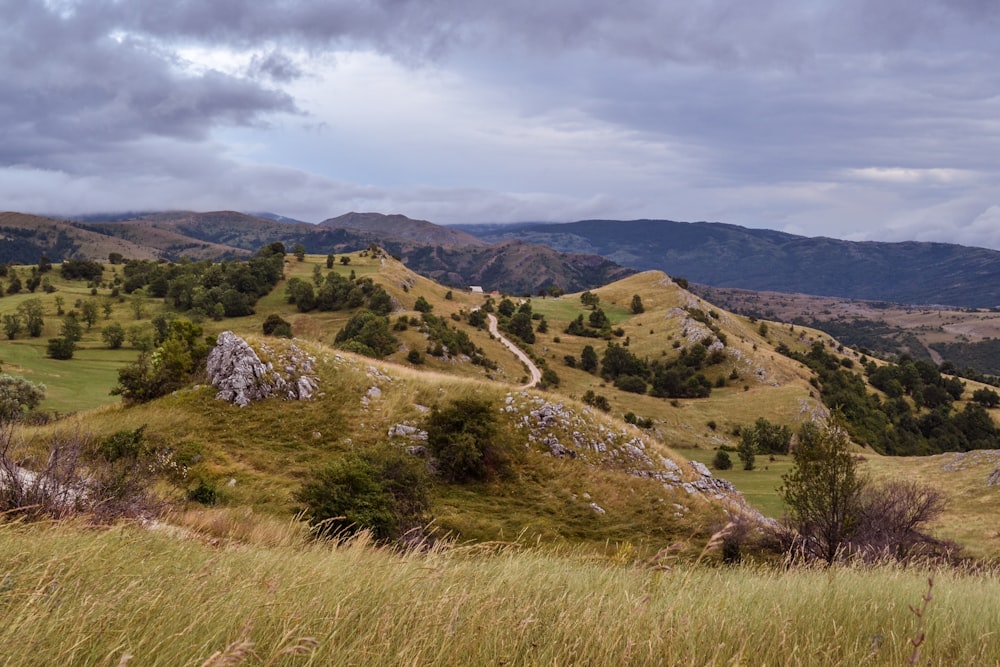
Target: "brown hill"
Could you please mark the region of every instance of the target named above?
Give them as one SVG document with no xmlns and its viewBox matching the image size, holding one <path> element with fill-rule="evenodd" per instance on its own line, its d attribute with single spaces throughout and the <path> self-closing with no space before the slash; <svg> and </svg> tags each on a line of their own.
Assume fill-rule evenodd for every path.
<svg viewBox="0 0 1000 667">
<path fill-rule="evenodd" d="M 325 220 L 317 226 L 327 228 L 354 229 L 388 238 L 407 240 L 426 245 L 455 246 L 486 246 L 486 242 L 472 235 L 457 229 L 442 226 L 423 220 L 416 220 L 400 214 L 387 215 L 373 212 L 360 213 L 350 212 L 343 215 Z"/>
<path fill-rule="evenodd" d="M 106 259 L 110 253 L 119 253 L 127 257 L 142 259 L 154 259 L 160 256 L 156 249 L 121 238 L 110 237 L 70 222 L 34 215 L 12 212 L 1 212 L 0 220 L 0 262 L 34 264 L 43 253 L 55 262 L 74 257 L 97 259 Z"/>
</svg>

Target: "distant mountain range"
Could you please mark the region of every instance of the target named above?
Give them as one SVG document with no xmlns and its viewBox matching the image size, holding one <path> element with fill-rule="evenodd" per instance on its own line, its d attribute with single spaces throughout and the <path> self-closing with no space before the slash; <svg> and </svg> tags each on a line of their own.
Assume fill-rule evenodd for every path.
<svg viewBox="0 0 1000 667">
<path fill-rule="evenodd" d="M 906 242 L 902 243 L 854 242 L 825 238 L 810 238 L 769 230 L 751 229 L 729 224 L 659 220 L 589 220 L 564 224 L 462 225 L 457 227 L 491 243 L 516 240 L 545 245 L 563 252 L 594 253 L 637 270 L 658 269 L 703 285 L 914 304 L 993 308 L 1000 306 L 1000 251 L 938 243 Z"/>
<path fill-rule="evenodd" d="M 34 263 L 43 252 L 55 261 L 70 257 L 106 258 L 113 251 L 130 258 L 219 259 L 244 256 L 275 240 L 291 248 L 300 243 L 311 253 L 345 252 L 378 243 L 419 273 L 453 286 L 480 285 L 487 289 L 522 294 L 557 286 L 569 292 L 588 289 L 619 279 L 637 271 L 654 269 L 707 286 L 837 297 L 905 304 L 984 308 L 1000 308 L 1000 251 L 948 244 L 856 242 L 802 236 L 719 223 L 691 223 L 662 220 L 591 220 L 562 224 L 472 225 L 444 226 L 403 216 L 352 212 L 313 225 L 270 213 L 255 215 L 230 211 L 204 212 L 175 211 L 94 216 L 69 221 L 17 213 L 0 213 L 0 262 Z"/>
<path fill-rule="evenodd" d="M 89 216 L 84 220 L 64 220 L 17 213 L 0 213 L 0 262 L 33 264 L 45 253 L 53 262 L 73 257 L 105 260 L 113 252 L 134 259 L 226 259 L 247 256 L 269 242 L 281 241 L 290 250 L 299 243 L 310 253 L 339 253 L 361 249 L 374 242 L 401 259 L 413 270 L 448 285 L 464 287 L 471 285 L 518 294 L 534 294 L 553 285 L 572 292 L 600 286 L 636 273 L 600 256 L 558 252 L 545 246 L 512 241 L 491 244 L 464 232 L 399 215 L 371 213 L 350 213 L 313 225 L 270 214 L 262 217 L 231 211 L 205 212 L 174 211 L 125 215 Z"/>
</svg>

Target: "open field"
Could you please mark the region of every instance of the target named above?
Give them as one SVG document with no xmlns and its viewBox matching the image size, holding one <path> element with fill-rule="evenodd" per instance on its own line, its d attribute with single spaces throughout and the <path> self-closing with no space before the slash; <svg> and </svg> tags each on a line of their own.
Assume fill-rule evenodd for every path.
<svg viewBox="0 0 1000 667">
<path fill-rule="evenodd" d="M 445 547 L 402 555 L 375 549 L 360 540 L 337 547 L 307 543 L 293 525 L 270 530 L 269 545 L 190 538 L 124 527 L 106 530 L 0 524 L 0 603 L 6 620 L 0 627 L 0 661 L 7 665 L 100 664 L 183 665 L 502 665 L 506 664 L 679 665 L 903 665 L 915 658 L 914 637 L 925 634 L 915 665 L 1000 665 L 1000 607 L 997 572 L 964 573 L 887 567 L 868 569 L 792 569 L 624 566 L 610 558 L 498 545 Z M 921 608 L 931 575 L 934 585 L 922 619 L 908 607 Z"/>
</svg>

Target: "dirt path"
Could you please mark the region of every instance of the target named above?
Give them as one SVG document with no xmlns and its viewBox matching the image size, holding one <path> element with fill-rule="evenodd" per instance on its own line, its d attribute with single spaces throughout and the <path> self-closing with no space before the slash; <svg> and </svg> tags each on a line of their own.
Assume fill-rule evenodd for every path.
<svg viewBox="0 0 1000 667">
<path fill-rule="evenodd" d="M 491 313 L 487 314 L 489 331 L 494 336 L 499 339 L 502 344 L 510 350 L 527 366 L 530 376 L 530 381 L 521 387 L 523 389 L 532 388 L 540 382 L 541 378 L 541 372 L 528 355 L 514 344 L 514 343 L 499 333 L 498 326 L 498 319 Z"/>
</svg>

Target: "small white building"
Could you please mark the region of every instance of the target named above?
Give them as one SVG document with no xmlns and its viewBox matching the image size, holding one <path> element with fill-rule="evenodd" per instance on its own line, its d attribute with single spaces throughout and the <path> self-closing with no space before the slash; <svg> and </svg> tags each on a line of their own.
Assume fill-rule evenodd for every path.
<svg viewBox="0 0 1000 667">
<path fill-rule="evenodd" d="M 483 294 L 484 292 L 483 288 L 480 286 L 470 286 L 470 291 L 474 294 Z"/>
</svg>

